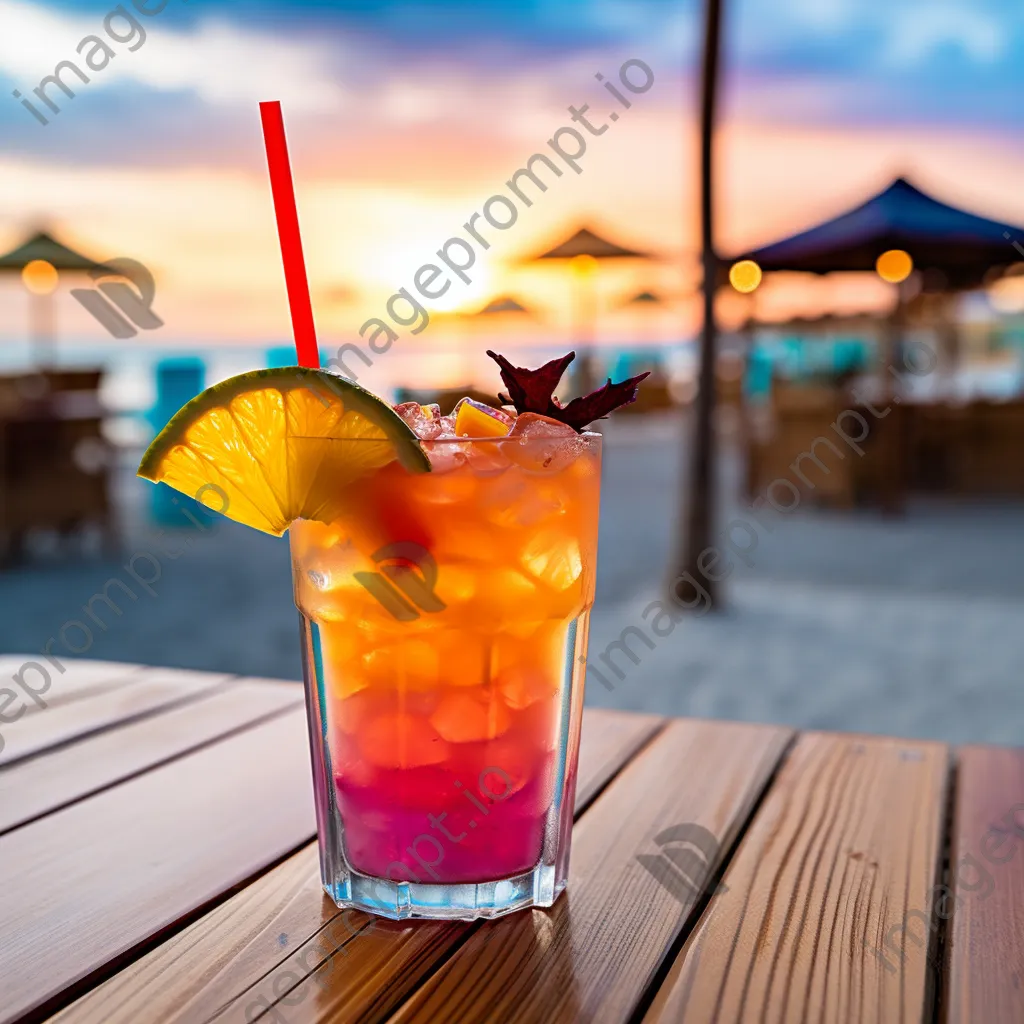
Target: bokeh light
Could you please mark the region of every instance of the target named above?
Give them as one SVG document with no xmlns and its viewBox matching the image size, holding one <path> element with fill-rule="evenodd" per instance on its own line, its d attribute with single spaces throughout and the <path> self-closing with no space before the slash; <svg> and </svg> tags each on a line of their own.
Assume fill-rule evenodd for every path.
<svg viewBox="0 0 1024 1024">
<path fill-rule="evenodd" d="M 879 276 L 886 282 L 895 284 L 906 280 L 909 276 L 913 269 L 913 260 L 905 250 L 892 249 L 882 253 L 876 261 L 876 270 Z"/>
<path fill-rule="evenodd" d="M 1009 274 L 994 282 L 989 288 L 987 294 L 994 310 L 999 313 L 1012 316 L 1024 313 L 1024 274 Z"/>
<path fill-rule="evenodd" d="M 741 260 L 731 267 L 729 273 L 729 279 L 732 286 L 736 291 L 746 294 L 755 291 L 760 284 L 763 276 L 762 271 L 758 264 L 752 260 Z"/>
<path fill-rule="evenodd" d="M 57 288 L 59 276 L 55 267 L 47 261 L 38 259 L 29 262 L 22 268 L 22 279 L 25 286 L 31 293 L 38 295 L 49 295 Z"/>
<path fill-rule="evenodd" d="M 588 254 L 580 254 L 573 257 L 570 261 L 570 267 L 571 271 L 576 278 L 583 280 L 591 278 L 598 268 L 598 262 L 596 258 Z"/>
</svg>

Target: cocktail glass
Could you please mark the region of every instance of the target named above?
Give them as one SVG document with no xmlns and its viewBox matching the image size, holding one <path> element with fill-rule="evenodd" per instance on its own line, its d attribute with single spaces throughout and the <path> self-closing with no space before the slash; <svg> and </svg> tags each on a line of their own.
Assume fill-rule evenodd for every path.
<svg viewBox="0 0 1024 1024">
<path fill-rule="evenodd" d="M 389 917 L 490 918 L 527 906 L 550 906 L 566 885 L 577 770 L 589 614 L 594 594 L 598 526 L 601 437 L 586 433 L 577 436 L 423 441 L 434 472 L 412 475 L 396 462 L 361 479 L 334 522 L 296 521 L 290 531 L 296 603 L 300 613 L 323 887 L 336 903 Z"/>
</svg>

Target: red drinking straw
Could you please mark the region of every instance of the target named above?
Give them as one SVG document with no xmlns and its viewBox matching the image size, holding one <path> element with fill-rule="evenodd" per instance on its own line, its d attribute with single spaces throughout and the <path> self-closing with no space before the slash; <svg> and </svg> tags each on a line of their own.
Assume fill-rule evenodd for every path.
<svg viewBox="0 0 1024 1024">
<path fill-rule="evenodd" d="M 281 106 L 279 100 L 259 103 L 273 197 L 298 361 L 304 367 L 319 368 L 319 354 L 304 258 Z"/>
</svg>

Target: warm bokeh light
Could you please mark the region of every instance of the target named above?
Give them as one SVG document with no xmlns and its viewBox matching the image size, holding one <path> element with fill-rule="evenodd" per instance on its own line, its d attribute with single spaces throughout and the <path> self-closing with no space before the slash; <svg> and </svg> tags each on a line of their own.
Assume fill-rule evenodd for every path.
<svg viewBox="0 0 1024 1024">
<path fill-rule="evenodd" d="M 580 254 L 570 259 L 570 268 L 573 274 L 577 279 L 584 280 L 591 278 L 596 272 L 598 268 L 598 262 L 596 258 L 588 254 Z"/>
<path fill-rule="evenodd" d="M 736 291 L 746 294 L 755 291 L 761 283 L 763 275 L 760 266 L 753 260 L 741 260 L 731 267 L 729 273 L 729 279 L 732 286 Z"/>
<path fill-rule="evenodd" d="M 989 287 L 988 292 L 989 301 L 996 312 L 1006 315 L 1016 315 L 1024 313 L 1024 274 L 1009 274 L 996 281 Z"/>
<path fill-rule="evenodd" d="M 52 293 L 57 287 L 59 280 L 58 272 L 52 264 L 44 260 L 32 260 L 22 268 L 22 279 L 25 286 L 31 293 L 38 295 L 47 295 Z"/>
<path fill-rule="evenodd" d="M 913 260 L 905 250 L 892 249 L 882 253 L 876 261 L 876 270 L 879 276 L 886 282 L 895 284 L 906 280 L 909 276 L 913 269 Z"/>
</svg>

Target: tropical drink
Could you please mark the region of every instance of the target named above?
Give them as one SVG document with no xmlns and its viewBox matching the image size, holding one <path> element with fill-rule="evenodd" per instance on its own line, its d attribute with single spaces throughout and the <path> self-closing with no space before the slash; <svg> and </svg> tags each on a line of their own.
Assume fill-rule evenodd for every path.
<svg viewBox="0 0 1024 1024">
<path fill-rule="evenodd" d="M 243 375 L 193 400 L 152 445 L 139 472 L 193 494 L 214 487 L 213 507 L 269 533 L 290 532 L 295 599 L 300 615 L 323 884 L 335 901 L 390 917 L 492 917 L 527 905 L 549 906 L 565 886 L 577 771 L 588 617 L 594 594 L 602 438 L 583 429 L 594 413 L 623 403 L 621 394 L 573 411 L 549 397 L 568 359 L 533 371 L 518 370 L 499 358 L 514 404 L 493 408 L 463 399 L 452 414 L 412 403 L 393 409 L 340 377 L 297 368 Z"/>
<path fill-rule="evenodd" d="M 307 673 L 319 695 L 325 750 L 345 853 L 352 869 L 368 876 L 399 881 L 474 883 L 497 881 L 555 863 L 562 812 L 571 817 L 579 726 L 587 615 L 593 599 L 598 516 L 600 437 L 583 435 L 569 439 L 426 441 L 425 448 L 444 469 L 414 476 L 395 463 L 365 482 L 351 509 L 330 524 L 299 521 L 291 529 L 296 601 L 304 619 Z"/>
</svg>

